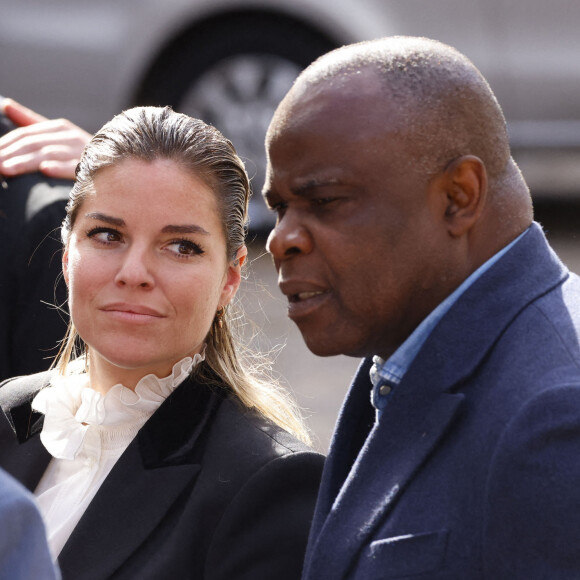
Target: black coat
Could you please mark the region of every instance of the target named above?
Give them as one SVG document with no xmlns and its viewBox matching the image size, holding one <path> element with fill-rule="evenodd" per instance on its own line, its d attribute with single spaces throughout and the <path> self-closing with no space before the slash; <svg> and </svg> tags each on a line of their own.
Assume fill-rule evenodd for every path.
<svg viewBox="0 0 580 580">
<path fill-rule="evenodd" d="M 323 462 L 322 457 L 255 412 L 242 407 L 224 388 L 209 387 L 189 378 L 176 389 L 146 423 L 118 461 L 99 490 L 61 552 L 59 560 L 64 580 L 129 579 L 282 580 L 299 579 Z M 31 411 L 30 402 L 36 393 L 50 382 L 50 372 L 3 382 L 0 396 L 0 465 L 33 491 L 51 458 L 39 440 L 44 415 Z"/>
<path fill-rule="evenodd" d="M 0 187 L 0 380 L 17 375 L 33 373 L 47 369 L 58 351 L 58 342 L 64 337 L 68 317 L 57 309 L 54 305 L 62 306 L 66 313 L 66 285 L 62 279 L 60 226 L 65 216 L 65 208 L 73 181 L 51 179 L 37 172 L 12 178 L 3 178 L 7 188 Z M 14 126 L 0 114 L 0 136 Z"/>
</svg>

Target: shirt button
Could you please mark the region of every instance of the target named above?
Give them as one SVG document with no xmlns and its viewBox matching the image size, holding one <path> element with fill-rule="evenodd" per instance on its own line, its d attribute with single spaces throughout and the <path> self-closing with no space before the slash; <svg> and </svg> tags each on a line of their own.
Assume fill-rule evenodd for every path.
<svg viewBox="0 0 580 580">
<path fill-rule="evenodd" d="M 392 390 L 392 387 L 386 384 L 384 384 L 380 386 L 379 391 L 380 395 L 385 396 L 390 394 Z"/>
</svg>

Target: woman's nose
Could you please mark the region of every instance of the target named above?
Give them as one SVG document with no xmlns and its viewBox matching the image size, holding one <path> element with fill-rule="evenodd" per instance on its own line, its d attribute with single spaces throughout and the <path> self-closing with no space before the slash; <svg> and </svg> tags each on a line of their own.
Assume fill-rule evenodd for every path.
<svg viewBox="0 0 580 580">
<path fill-rule="evenodd" d="M 148 255 L 146 249 L 135 246 L 131 246 L 124 254 L 121 264 L 115 277 L 115 281 L 118 285 L 125 286 L 149 288 L 154 285 L 154 278 L 151 267 L 151 259 Z"/>
</svg>

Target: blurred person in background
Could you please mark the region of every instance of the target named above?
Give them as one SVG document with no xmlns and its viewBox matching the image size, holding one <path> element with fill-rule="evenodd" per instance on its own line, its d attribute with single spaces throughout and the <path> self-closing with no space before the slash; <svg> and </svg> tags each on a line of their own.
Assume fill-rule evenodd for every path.
<svg viewBox="0 0 580 580">
<path fill-rule="evenodd" d="M 35 372 L 47 369 L 58 350 L 58 342 L 62 337 L 66 328 L 66 315 L 59 311 L 66 300 L 65 284 L 60 279 L 60 242 L 59 233 L 72 183 L 68 180 L 49 178 L 37 172 L 21 175 L 6 174 L 3 167 L 0 171 L 0 246 L 1 250 L 0 269 L 0 380 L 17 375 Z M 15 125 L 0 112 L 0 141 L 3 142 Z"/>
<path fill-rule="evenodd" d="M 230 142 L 212 126 L 165 108 L 142 107 L 118 115 L 92 138 L 81 157 L 62 232 L 64 247 L 62 263 L 72 321 L 55 370 L 9 380 L 0 385 L 0 465 L 34 492 L 46 523 L 50 547 L 59 562 L 63 578 L 185 578 L 213 580 L 272 578 L 293 580 L 299 578 L 324 457 L 309 450 L 308 435 L 288 395 L 275 384 L 260 379 L 249 366 L 257 361 L 241 359 L 228 308 L 238 289 L 246 254 L 244 239 L 250 189 L 246 170 Z"/>
<path fill-rule="evenodd" d="M 52 561 L 47 543 L 43 521 L 35 502 L 34 497 L 21 485 L 0 468 L 0 578 L 12 580 L 57 580 L 60 576 Z"/>
</svg>

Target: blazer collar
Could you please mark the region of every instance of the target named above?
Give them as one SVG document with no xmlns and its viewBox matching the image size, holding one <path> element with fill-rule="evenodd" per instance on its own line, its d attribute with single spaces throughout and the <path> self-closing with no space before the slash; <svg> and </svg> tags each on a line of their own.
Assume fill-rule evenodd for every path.
<svg viewBox="0 0 580 580">
<path fill-rule="evenodd" d="M 421 391 L 444 392 L 458 385 L 473 373 L 513 320 L 528 306 L 538 298 L 564 282 L 569 276 L 569 272 L 548 244 L 540 226 L 534 222 L 521 240 L 488 271 L 465 292 L 436 327 L 404 377 L 399 390 L 403 392 L 417 388 Z M 420 382 L 427 368 L 430 379 L 427 385 Z"/>
<path fill-rule="evenodd" d="M 206 433 L 208 426 L 220 403 L 228 395 L 228 389 L 216 380 L 212 385 L 203 383 L 192 377 L 188 377 L 166 400 L 140 431 L 137 438 L 144 465 L 149 469 L 166 465 L 175 465 L 194 462 L 199 460 L 200 441 Z"/>
<path fill-rule="evenodd" d="M 31 401 L 39 390 L 49 384 L 49 373 L 23 377 L 0 385 L 0 415 L 6 415 L 0 417 L 0 436 L 2 443 L 0 450 L 0 462 L 1 466 L 31 491 L 35 489 L 50 460 L 51 456 L 42 444 L 39 437 L 33 436 L 40 432 L 43 422 L 43 415 L 33 412 L 30 405 Z"/>
<path fill-rule="evenodd" d="M 382 419 L 373 425 L 373 410 L 369 400 L 371 385 L 368 373 L 371 363 L 368 358 L 360 368 L 343 407 L 325 467 L 306 559 L 304 578 L 343 577 L 364 543 L 391 509 L 420 466 L 435 448 L 461 409 L 464 395 L 453 391 L 472 374 L 512 320 L 530 303 L 564 281 L 569 274 L 547 243 L 539 226 L 534 223 L 524 237 L 469 289 L 465 292 L 433 331 L 391 397 Z"/>
<path fill-rule="evenodd" d="M 49 385 L 53 372 L 49 371 L 32 375 L 24 376 L 4 382 L 0 387 L 0 405 L 14 432 L 19 443 L 24 442 L 41 431 L 44 419 L 43 415 L 32 410 L 31 403 L 38 392 Z"/>
<path fill-rule="evenodd" d="M 190 376 L 186 381 L 179 385 L 147 422 L 138 434 L 139 446 L 144 462 L 150 467 L 176 462 L 186 461 L 198 438 L 223 397 L 227 396 L 227 389 L 213 376 L 213 387 L 202 383 Z M 32 400 L 41 389 L 50 386 L 53 371 L 19 377 L 0 384 L 0 406 L 14 432 L 19 443 L 23 443 L 42 430 L 44 415 L 35 411 L 31 407 Z"/>
</svg>

